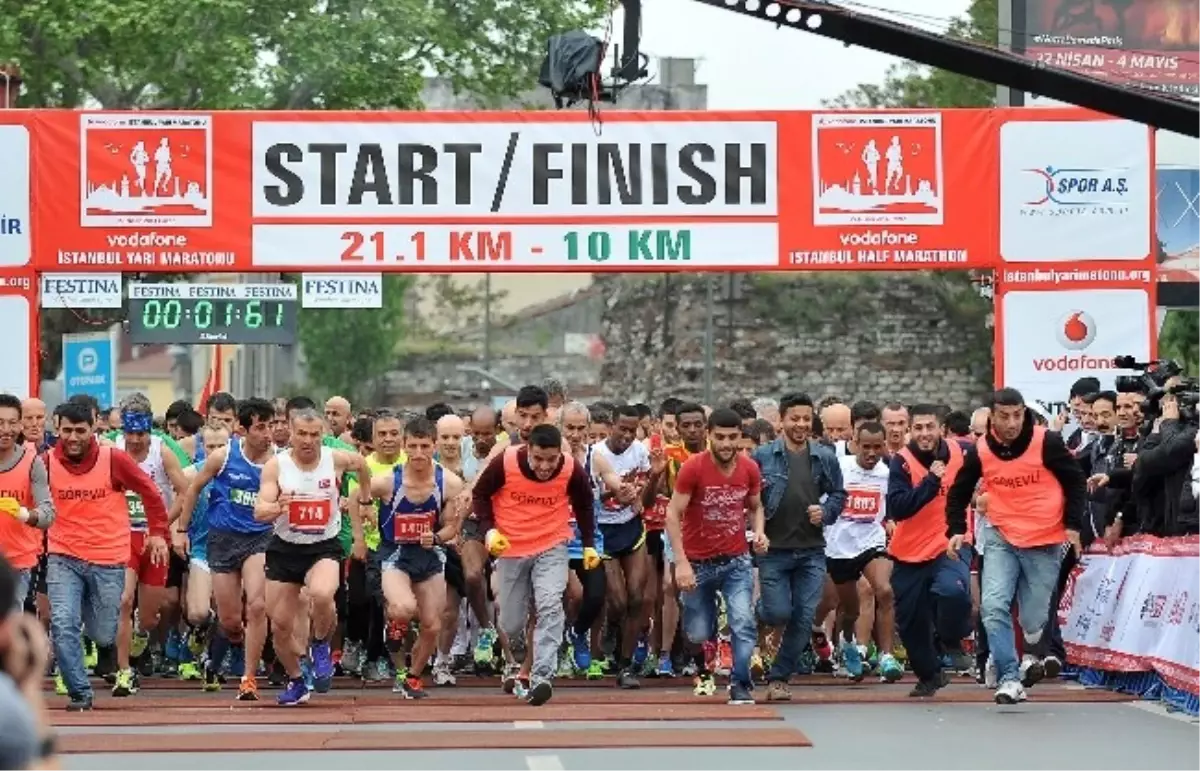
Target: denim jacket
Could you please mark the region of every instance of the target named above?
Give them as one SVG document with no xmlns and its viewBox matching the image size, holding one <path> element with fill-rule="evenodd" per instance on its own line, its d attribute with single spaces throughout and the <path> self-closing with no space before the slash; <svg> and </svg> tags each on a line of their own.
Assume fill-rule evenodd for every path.
<svg viewBox="0 0 1200 771">
<path fill-rule="evenodd" d="M 843 510 L 846 498 L 841 469 L 835 452 L 826 446 L 810 440 L 809 445 L 813 481 L 819 497 L 823 499 L 820 504 L 824 512 L 823 521 L 825 525 L 830 525 L 837 521 Z M 789 456 L 784 439 L 781 437 L 754 450 L 752 457 L 759 466 L 762 474 L 764 512 L 766 519 L 772 519 L 783 500 L 788 486 Z"/>
</svg>

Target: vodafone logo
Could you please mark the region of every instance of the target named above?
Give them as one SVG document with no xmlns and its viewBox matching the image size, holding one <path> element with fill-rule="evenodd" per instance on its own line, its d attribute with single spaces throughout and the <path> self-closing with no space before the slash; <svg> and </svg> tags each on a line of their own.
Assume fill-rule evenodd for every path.
<svg viewBox="0 0 1200 771">
<path fill-rule="evenodd" d="M 919 242 L 917 234 L 910 232 L 901 232 L 884 229 L 876 231 L 867 231 L 856 233 L 841 233 L 839 238 L 843 246 L 916 246 Z"/>
<path fill-rule="evenodd" d="M 1059 343 L 1066 349 L 1078 351 L 1088 348 L 1094 340 L 1097 328 L 1094 318 L 1084 310 L 1071 310 L 1059 320 L 1055 332 Z"/>
</svg>

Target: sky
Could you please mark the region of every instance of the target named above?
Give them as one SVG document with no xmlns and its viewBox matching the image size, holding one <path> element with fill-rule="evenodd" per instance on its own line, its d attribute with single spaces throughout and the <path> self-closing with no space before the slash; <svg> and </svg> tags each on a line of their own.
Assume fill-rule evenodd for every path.
<svg viewBox="0 0 1200 771">
<path fill-rule="evenodd" d="M 823 99 L 830 99 L 862 82 L 881 82 L 889 65 L 899 59 L 795 30 L 777 27 L 757 18 L 687 0 L 643 0 L 642 51 L 653 59 L 664 56 L 698 59 L 697 82 L 709 86 L 709 109 L 799 109 L 819 107 Z M 943 27 L 951 17 L 964 15 L 970 0 L 862 0 L 857 10 L 885 15 L 885 10 L 919 10 L 920 19 L 892 18 L 896 21 L 918 23 L 925 28 Z M 614 39 L 620 40 L 621 20 L 619 11 L 614 18 Z"/>
</svg>

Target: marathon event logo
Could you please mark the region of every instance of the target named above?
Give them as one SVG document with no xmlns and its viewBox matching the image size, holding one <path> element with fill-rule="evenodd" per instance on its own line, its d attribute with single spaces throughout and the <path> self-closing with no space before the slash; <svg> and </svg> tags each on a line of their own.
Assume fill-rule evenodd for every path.
<svg viewBox="0 0 1200 771">
<path fill-rule="evenodd" d="M 1076 168 L 1072 169 L 1057 168 L 1049 165 L 1043 168 L 1028 168 L 1023 172 L 1036 178 L 1044 188 L 1043 194 L 1026 201 L 1021 211 L 1024 215 L 1041 217 L 1107 215 L 1125 214 L 1129 207 L 1127 196 L 1131 193 L 1127 169 Z"/>
<path fill-rule="evenodd" d="M 607 122 L 600 137 L 589 123 L 485 122 L 426 123 L 282 122 L 256 120 L 253 127 L 253 216 L 285 218 L 350 218 L 398 216 L 468 216 L 493 218 L 497 215 L 557 217 L 675 215 L 702 216 L 774 216 L 777 212 L 777 124 L 771 121 Z"/>
</svg>

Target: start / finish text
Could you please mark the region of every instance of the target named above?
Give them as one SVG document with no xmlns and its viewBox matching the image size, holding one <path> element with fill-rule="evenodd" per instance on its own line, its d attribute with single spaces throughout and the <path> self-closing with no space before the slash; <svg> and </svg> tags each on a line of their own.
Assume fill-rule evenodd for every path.
<svg viewBox="0 0 1200 771">
<path fill-rule="evenodd" d="M 284 218 L 426 217 L 431 216 L 633 216 L 656 215 L 725 216 L 772 216 L 777 210 L 776 125 L 762 122 L 608 122 L 599 137 L 587 123 L 259 123 L 254 126 L 254 216 Z"/>
</svg>

